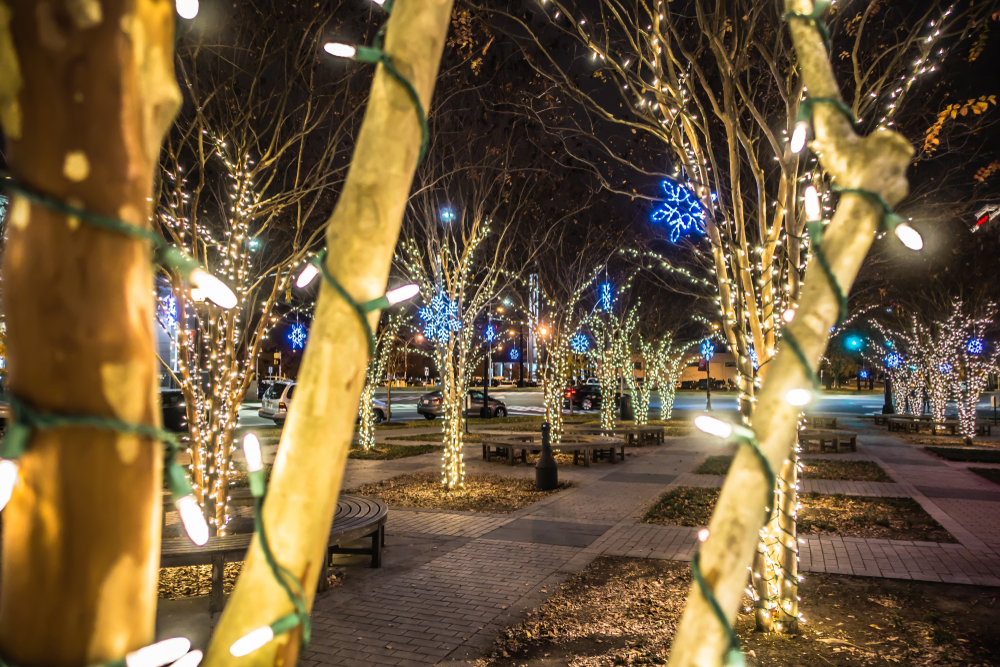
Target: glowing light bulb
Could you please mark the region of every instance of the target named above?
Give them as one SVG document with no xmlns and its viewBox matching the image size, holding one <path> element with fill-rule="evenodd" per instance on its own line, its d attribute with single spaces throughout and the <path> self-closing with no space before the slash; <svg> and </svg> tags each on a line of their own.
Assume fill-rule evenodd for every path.
<svg viewBox="0 0 1000 667">
<path fill-rule="evenodd" d="M 385 295 L 390 305 L 394 305 L 403 301 L 409 300 L 419 293 L 419 286 L 415 284 L 408 284 L 389 291 Z"/>
<path fill-rule="evenodd" d="M 795 316 L 795 310 L 791 308 L 787 308 L 782 314 L 782 320 L 787 323 L 792 322 Z"/>
<path fill-rule="evenodd" d="M 307 264 L 299 275 L 296 281 L 296 287 L 303 288 L 309 285 L 320 272 L 317 266 L 311 263 Z"/>
<path fill-rule="evenodd" d="M 14 486 L 17 480 L 18 474 L 18 468 L 16 463 L 11 460 L 0 460 L 0 511 L 4 508 L 11 498 Z"/>
<path fill-rule="evenodd" d="M 243 451 L 248 472 L 255 472 L 263 469 L 263 465 L 261 447 L 258 439 L 253 433 L 247 433 L 243 439 Z"/>
<path fill-rule="evenodd" d="M 197 288 L 191 288 L 190 292 L 192 300 L 196 302 L 204 302 L 205 298 L 204 292 Z"/>
<path fill-rule="evenodd" d="M 199 0 L 176 0 L 176 11 L 181 18 L 190 20 L 195 18 L 199 11 Z"/>
<path fill-rule="evenodd" d="M 807 139 L 809 127 L 809 123 L 805 121 L 798 121 L 795 126 L 790 144 L 790 149 L 793 153 L 797 153 L 801 152 L 805 145 Z"/>
<path fill-rule="evenodd" d="M 230 653 L 236 657 L 240 657 L 245 656 L 263 646 L 272 640 L 274 636 L 273 630 L 269 626 L 265 626 L 252 631 L 233 643 L 230 649 Z"/>
<path fill-rule="evenodd" d="M 196 650 L 186 654 L 172 664 L 171 667 L 198 667 L 202 660 L 204 655 L 202 651 Z"/>
<path fill-rule="evenodd" d="M 348 58 L 354 58 L 357 52 L 356 47 L 347 44 L 336 42 L 327 42 L 323 47 L 325 51 L 337 57 Z"/>
<path fill-rule="evenodd" d="M 228 286 L 216 277 L 200 267 L 193 270 L 188 281 L 205 295 L 204 296 L 222 308 L 227 309 L 233 308 L 237 303 L 236 296 Z"/>
<path fill-rule="evenodd" d="M 732 426 L 725 422 L 706 415 L 701 415 L 695 418 L 695 426 L 700 430 L 706 433 L 722 438 L 728 438 L 732 433 Z"/>
<path fill-rule="evenodd" d="M 810 221 L 818 221 L 822 219 L 821 205 L 818 192 L 813 185 L 808 185 L 804 192 L 804 199 L 806 218 Z"/>
<path fill-rule="evenodd" d="M 186 532 L 189 537 L 196 545 L 201 546 L 207 543 L 209 535 L 208 527 L 201 509 L 193 495 L 187 495 L 180 498 L 174 503 Z"/>
<path fill-rule="evenodd" d="M 125 663 L 127 667 L 158 667 L 175 661 L 187 654 L 191 644 L 187 638 L 180 637 L 163 640 L 129 653 L 125 657 Z"/>
<path fill-rule="evenodd" d="M 789 391 L 786 395 L 786 401 L 791 405 L 799 407 L 809 404 L 813 398 L 812 392 L 807 389 L 797 388 Z"/>
<path fill-rule="evenodd" d="M 702 528 L 698 533 L 698 539 L 700 542 L 704 542 L 708 539 L 709 535 L 709 530 L 706 528 Z"/>
<path fill-rule="evenodd" d="M 918 251 L 923 248 L 923 242 L 921 234 L 907 223 L 904 222 L 897 225 L 895 229 L 895 234 L 900 241 L 908 248 L 912 250 Z"/>
</svg>

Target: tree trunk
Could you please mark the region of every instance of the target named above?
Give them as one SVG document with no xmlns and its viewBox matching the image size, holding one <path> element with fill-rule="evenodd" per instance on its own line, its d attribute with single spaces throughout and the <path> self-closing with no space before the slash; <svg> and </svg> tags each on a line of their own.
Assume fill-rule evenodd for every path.
<svg viewBox="0 0 1000 667">
<path fill-rule="evenodd" d="M 751 566 L 765 508 L 773 502 L 759 461 L 746 445 L 737 453 L 709 524 L 710 536 L 701 548 L 701 573 L 725 617 L 731 623 L 746 586 L 746 567 Z M 813 111 L 814 145 L 823 166 L 841 185 L 875 191 L 892 206 L 904 198 L 907 191 L 905 172 L 913 151 L 907 141 L 893 131 L 881 131 L 866 137 L 857 137 L 846 119 L 828 105 L 817 105 Z M 777 470 L 793 449 L 798 409 L 785 402 L 788 391 L 808 386 L 808 378 L 797 355 L 787 348 L 787 341 L 773 358 L 754 413 L 753 429 L 771 468 Z M 882 218 L 882 210 L 859 195 L 844 195 L 826 231 L 822 246 L 832 271 L 842 289 L 848 293 Z M 699 586 L 693 586 L 675 636 L 668 665 L 672 667 L 718 666 L 729 649 L 729 638 Z M 839 304 L 818 262 L 812 262 L 807 270 L 795 319 L 786 329 L 794 338 L 814 370 L 827 342 L 830 327 L 838 320 Z M 839 92 L 822 39 L 811 22 L 793 17 L 788 23 L 802 75 L 811 96 L 839 98 Z M 786 0 L 786 10 L 808 14 L 814 9 L 810 0 Z"/>
<path fill-rule="evenodd" d="M 5 511 L 0 604 L 0 655 L 20 665 L 79 665 L 113 660 L 153 640 L 159 555 L 162 454 L 159 442 L 95 428 L 63 428 L 34 433 L 20 463 L 20 479 Z M 22 0 L 0 5 L 0 109 L 10 170 L 17 180 L 58 200 L 141 227 L 149 227 L 151 189 L 161 141 L 180 101 L 173 70 L 174 5 L 170 2 L 41 3 Z M 159 424 L 157 359 L 154 353 L 151 248 L 148 242 L 91 226 L 15 195 L 9 211 L 3 269 L 9 392 L 40 412 L 104 416 L 134 423 Z"/>
<path fill-rule="evenodd" d="M 324 283 L 316 307 L 316 314 L 302 363 L 293 411 L 283 432 L 263 516 L 276 559 L 302 582 L 310 609 L 323 559 L 353 431 L 357 404 L 364 383 L 368 353 L 364 331 L 351 307 Z M 358 303 L 383 294 L 413 177 L 422 135 L 413 104 L 404 89 L 379 66 L 354 156 L 340 199 L 328 224 L 327 268 Z M 239 637 L 292 611 L 292 606 L 274 579 L 255 540 L 236 587 L 214 635 L 206 660 L 214 667 L 225 665 L 295 665 L 300 646 L 299 630 L 281 636 L 245 658 L 232 658 L 228 649 Z M 428 108 L 451 15 L 451 0 L 395 0 L 384 49 L 417 90 L 424 109 Z M 375 326 L 380 313 L 369 313 L 369 324 Z"/>
</svg>

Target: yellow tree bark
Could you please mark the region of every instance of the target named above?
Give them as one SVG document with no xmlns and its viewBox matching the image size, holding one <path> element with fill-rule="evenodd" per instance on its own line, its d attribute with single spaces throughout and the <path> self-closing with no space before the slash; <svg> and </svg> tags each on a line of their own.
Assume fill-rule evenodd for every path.
<svg viewBox="0 0 1000 667">
<path fill-rule="evenodd" d="M 299 579 L 311 605 L 342 479 L 366 372 L 368 349 L 364 331 L 355 311 L 326 284 L 318 297 L 316 312 L 300 372 L 293 409 L 284 428 L 262 516 L 277 560 Z M 404 89 L 379 65 L 352 163 L 340 199 L 327 225 L 327 269 L 358 303 L 381 296 L 385 287 L 417 161 L 422 132 L 411 100 Z M 233 594 L 217 628 L 206 659 L 208 665 L 293 665 L 298 657 L 300 635 L 298 630 L 281 636 L 245 658 L 233 658 L 228 651 L 232 643 L 251 630 L 271 623 L 294 609 L 270 571 L 255 540 Z M 388 27 L 384 49 L 402 75 L 413 84 L 425 109 L 429 106 L 451 13 L 452 0 L 396 0 Z M 369 324 L 374 327 L 380 313 L 369 313 Z"/>
<path fill-rule="evenodd" d="M 4 515 L 0 617 L 0 656 L 19 665 L 79 665 L 114 659 L 153 640 L 160 538 L 161 446 L 151 440 L 98 429 L 67 428 L 35 433 L 21 462 L 20 479 Z M 142 227 L 149 227 L 151 191 L 161 140 L 181 100 L 173 72 L 174 2 L 167 0 L 82 0 L 70 2 L 19 0 L 0 3 L 0 110 L 10 171 L 21 182 L 58 200 Z M 14 195 L 10 204 L 3 268 L 9 391 L 38 411 L 111 417 L 132 423 L 159 424 L 158 373 L 153 346 L 152 252 L 148 242 L 100 229 Z"/>
</svg>

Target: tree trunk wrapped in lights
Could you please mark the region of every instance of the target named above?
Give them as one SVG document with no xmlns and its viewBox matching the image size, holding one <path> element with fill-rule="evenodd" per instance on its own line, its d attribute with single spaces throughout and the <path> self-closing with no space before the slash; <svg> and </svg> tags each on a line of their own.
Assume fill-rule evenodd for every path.
<svg viewBox="0 0 1000 667">
<path fill-rule="evenodd" d="M 888 212 L 863 194 L 844 194 L 820 245 L 831 274 L 827 275 L 818 262 L 810 263 L 793 321 L 786 327 L 779 353 L 771 361 L 754 414 L 754 430 L 760 451 L 774 471 L 792 454 L 796 432 L 796 418 L 803 395 L 827 342 L 830 328 L 841 316 L 841 299 L 833 285 L 839 285 L 841 295 L 852 284 L 862 261 Z M 738 648 L 729 629 L 745 585 L 745 568 L 751 564 L 765 507 L 774 506 L 766 475 L 752 445 L 746 445 L 737 453 L 709 525 L 709 537 L 701 548 L 697 563 L 704 586 L 693 586 L 675 637 L 669 664 L 673 666 L 715 665 Z M 863 138 L 855 134 L 849 120 L 831 104 L 813 107 L 814 148 L 824 168 L 838 184 L 876 194 L 890 207 L 902 200 L 907 190 L 905 171 L 913 151 L 903 137 L 887 129 Z M 787 0 L 786 9 L 793 13 L 788 22 L 802 76 L 811 96 L 838 100 L 839 92 L 818 25 L 821 18 L 809 19 L 815 9 L 809 0 Z"/>
<path fill-rule="evenodd" d="M 371 450 L 374 446 L 374 442 L 376 418 L 373 403 L 377 387 L 385 379 L 387 367 L 390 361 L 397 334 L 404 321 L 404 314 L 389 314 L 381 318 L 386 322 L 378 331 L 376 342 L 375 354 L 369 362 L 366 376 L 365 385 L 362 391 L 359 407 L 359 415 L 358 436 L 361 448 L 365 450 Z"/>
<path fill-rule="evenodd" d="M 5 661 L 26 665 L 82 665 L 114 660 L 153 641 L 156 614 L 163 452 L 157 440 L 104 428 L 67 427 L 34 431 L 19 462 L 19 477 L 3 516 L 2 589 L 0 593 L 0 653 Z M 172 59 L 175 26 L 173 3 L 112 0 L 96 3 L 41 3 L 19 0 L 0 4 L 0 111 L 7 167 L 18 182 L 56 201 L 149 230 L 152 190 L 162 140 L 180 103 Z M 160 425 L 155 351 L 152 248 L 147 240 L 101 228 L 4 189 L 10 199 L 5 224 L 3 312 L 6 326 L 6 390 L 38 412 L 101 417 L 146 425 Z"/>
<path fill-rule="evenodd" d="M 603 307 L 589 319 L 589 328 L 596 339 L 591 358 L 596 360 L 597 376 L 601 391 L 601 428 L 610 430 L 614 428 L 617 422 L 615 397 L 618 392 L 620 380 L 634 387 L 634 376 L 631 365 L 631 341 L 638 322 L 638 309 L 633 306 L 623 318 L 618 316 L 612 311 L 615 299 L 611 298 L 603 303 Z"/>
<path fill-rule="evenodd" d="M 676 387 L 684 367 L 685 352 L 691 345 L 674 343 L 672 332 L 665 332 L 652 342 L 640 337 L 640 347 L 645 370 L 645 384 L 649 393 L 655 385 L 660 398 L 660 420 L 667 421 L 671 419 Z"/>
<path fill-rule="evenodd" d="M 301 584 L 308 613 L 322 566 L 356 417 L 357 407 L 367 368 L 370 342 L 356 310 L 324 280 L 300 371 L 295 401 L 282 435 L 262 515 L 274 556 Z M 358 304 L 383 295 L 421 147 L 422 124 L 407 89 L 382 66 L 377 67 L 354 155 L 341 195 L 326 228 L 328 248 L 324 268 Z M 215 631 L 205 662 L 212 665 L 294 665 L 300 650 L 300 628 L 293 629 L 244 658 L 234 658 L 229 651 L 235 641 L 294 610 L 284 590 L 278 585 L 258 542 L 254 540 L 233 593 Z M 451 15 L 452 3 L 395 0 L 383 48 L 398 70 L 404 71 L 424 109 L 428 108 Z M 373 311 L 367 319 L 369 326 L 377 322 L 379 312 Z"/>
<path fill-rule="evenodd" d="M 192 482 L 211 526 L 221 534 L 226 533 L 234 435 L 240 407 L 256 374 L 261 347 L 279 321 L 277 305 L 290 299 L 295 270 L 320 239 L 333 187 L 343 180 L 342 160 L 346 159 L 357 113 L 349 76 L 314 66 L 330 16 L 324 13 L 299 19 L 284 13 L 284 3 L 256 0 L 219 16 L 230 28 L 223 39 L 196 31 L 182 32 L 178 45 L 177 66 L 187 101 L 161 153 L 155 216 L 164 237 L 225 279 L 237 295 L 237 306 L 223 311 L 173 277 L 170 299 L 176 304 L 177 377 L 187 408 Z M 269 32 L 256 29 L 260 14 L 286 15 Z M 240 78 L 248 75 L 258 84 L 243 86 Z M 265 78 L 276 83 L 260 85 Z"/>
<path fill-rule="evenodd" d="M 508 169 L 509 159 L 505 153 L 493 153 L 483 158 L 477 152 L 481 147 L 473 142 L 459 142 L 435 147 L 429 155 L 429 165 L 420 173 L 423 181 L 411 198 L 404 228 L 404 239 L 396 260 L 399 270 L 420 286 L 424 303 L 419 312 L 425 338 L 434 344 L 434 357 L 440 379 L 444 444 L 442 482 L 449 490 L 464 486 L 463 448 L 464 444 L 463 421 L 473 363 L 479 359 L 473 348 L 486 331 L 477 327 L 477 321 L 507 286 L 509 254 L 513 245 L 505 241 L 511 222 L 531 200 L 536 183 Z M 445 160 L 464 165 L 474 161 L 478 164 L 477 178 L 471 178 L 464 167 L 442 172 Z"/>
</svg>

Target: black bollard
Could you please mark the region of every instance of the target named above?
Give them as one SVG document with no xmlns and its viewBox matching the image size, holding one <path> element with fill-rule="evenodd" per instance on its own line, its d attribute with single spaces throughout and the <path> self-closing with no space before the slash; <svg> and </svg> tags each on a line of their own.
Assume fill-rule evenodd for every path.
<svg viewBox="0 0 1000 667">
<path fill-rule="evenodd" d="M 540 456 L 536 463 L 536 487 L 540 490 L 551 490 L 558 487 L 558 471 L 557 464 L 551 452 L 550 439 L 550 424 L 544 421 L 541 426 L 542 436 L 542 448 Z"/>
</svg>

